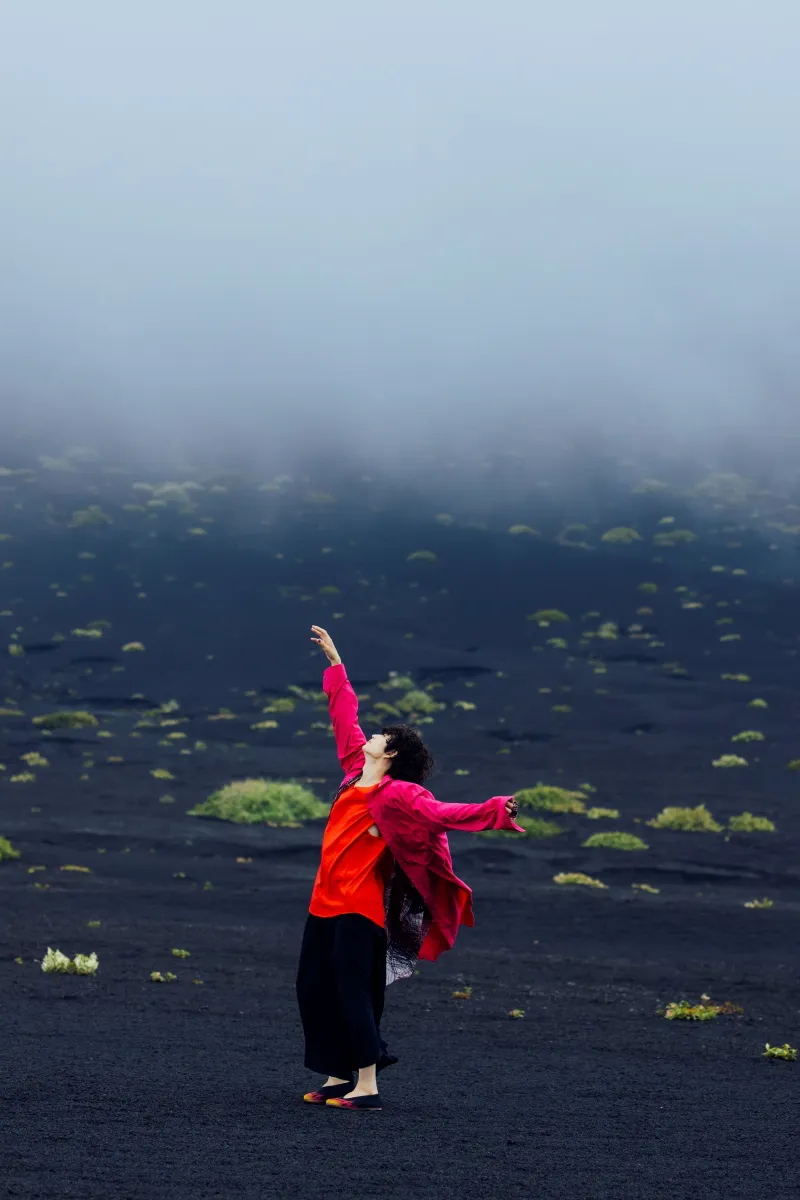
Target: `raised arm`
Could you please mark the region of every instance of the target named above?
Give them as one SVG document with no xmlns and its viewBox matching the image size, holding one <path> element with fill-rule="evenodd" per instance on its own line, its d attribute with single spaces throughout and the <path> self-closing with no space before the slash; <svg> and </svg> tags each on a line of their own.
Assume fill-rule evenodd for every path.
<svg viewBox="0 0 800 1200">
<path fill-rule="evenodd" d="M 323 673 L 323 689 L 328 698 L 330 715 L 333 727 L 338 759 L 345 774 L 349 774 L 362 768 L 364 763 L 363 746 L 367 739 L 358 723 L 358 703 L 356 695 L 347 677 L 346 670 L 330 637 L 322 627 L 311 626 L 319 636 L 313 638 L 325 652 L 330 664 Z"/>
</svg>

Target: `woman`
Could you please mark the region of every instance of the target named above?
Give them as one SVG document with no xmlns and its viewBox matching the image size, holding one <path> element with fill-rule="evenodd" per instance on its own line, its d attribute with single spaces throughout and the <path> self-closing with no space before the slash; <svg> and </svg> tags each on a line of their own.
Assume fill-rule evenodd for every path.
<svg viewBox="0 0 800 1200">
<path fill-rule="evenodd" d="M 453 874 L 446 830 L 523 829 L 512 820 L 518 810 L 513 796 L 496 796 L 479 805 L 439 803 L 421 784 L 433 770 L 433 758 L 416 729 L 404 724 L 387 725 L 368 740 L 359 726 L 357 698 L 332 640 L 322 627 L 310 627 L 330 663 L 323 676 L 340 764 L 345 774 L 329 814 L 302 942 L 296 988 L 305 1038 L 305 1067 L 328 1076 L 323 1086 L 303 1096 L 306 1102 L 358 1110 L 382 1108 L 376 1080 L 377 1073 L 398 1061 L 389 1051 L 379 1032 L 386 984 L 411 975 L 418 958 L 432 962 L 453 945 L 460 925 L 474 926 L 470 888 Z"/>
</svg>

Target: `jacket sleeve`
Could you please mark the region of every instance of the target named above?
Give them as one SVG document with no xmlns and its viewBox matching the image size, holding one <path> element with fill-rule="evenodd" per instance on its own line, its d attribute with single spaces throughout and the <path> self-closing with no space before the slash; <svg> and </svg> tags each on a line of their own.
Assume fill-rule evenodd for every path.
<svg viewBox="0 0 800 1200">
<path fill-rule="evenodd" d="M 474 832 L 490 829 L 504 829 L 525 833 L 525 829 L 515 823 L 505 810 L 505 803 L 513 796 L 494 796 L 480 804 L 456 804 L 437 801 L 427 789 L 421 788 L 408 802 L 415 818 L 431 832 L 440 832 L 452 829 Z"/>
<path fill-rule="evenodd" d="M 365 758 L 363 746 L 367 740 L 358 723 L 358 703 L 356 695 L 347 677 L 344 663 L 329 666 L 323 673 L 323 689 L 328 698 L 330 715 L 333 727 L 337 753 L 343 771 L 348 774 L 363 767 Z"/>
</svg>

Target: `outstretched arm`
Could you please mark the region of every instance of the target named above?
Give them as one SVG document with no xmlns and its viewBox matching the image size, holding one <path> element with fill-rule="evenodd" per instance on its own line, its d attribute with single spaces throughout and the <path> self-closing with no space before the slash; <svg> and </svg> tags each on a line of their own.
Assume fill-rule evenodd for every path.
<svg viewBox="0 0 800 1200">
<path fill-rule="evenodd" d="M 525 833 L 524 829 L 513 820 L 511 813 L 516 814 L 516 804 L 513 796 L 494 796 L 480 804 L 462 804 L 437 801 L 427 789 L 421 787 L 409 802 L 412 816 L 432 832 L 441 832 L 451 829 L 459 829 L 468 832 L 474 832 L 490 829 L 504 829 Z"/>
<path fill-rule="evenodd" d="M 317 635 L 311 639 L 320 645 L 328 658 L 330 664 L 323 674 L 323 688 L 328 698 L 330 715 L 333 727 L 338 759 L 346 775 L 360 769 L 364 762 L 363 746 L 367 740 L 358 723 L 358 701 L 340 657 L 330 637 L 325 630 L 317 626 L 311 626 Z"/>
</svg>

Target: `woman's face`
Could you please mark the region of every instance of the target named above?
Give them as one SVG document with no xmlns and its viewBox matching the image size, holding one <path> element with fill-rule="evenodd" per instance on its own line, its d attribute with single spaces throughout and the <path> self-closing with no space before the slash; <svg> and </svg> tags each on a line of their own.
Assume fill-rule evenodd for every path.
<svg viewBox="0 0 800 1200">
<path fill-rule="evenodd" d="M 364 744 L 364 753 L 375 760 L 380 759 L 385 754 L 386 746 L 388 740 L 385 734 L 378 732 L 373 734 L 369 740 Z"/>
</svg>

